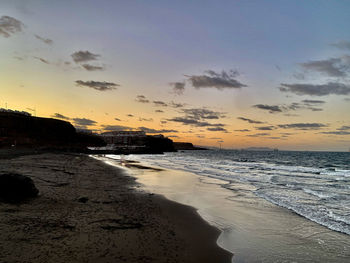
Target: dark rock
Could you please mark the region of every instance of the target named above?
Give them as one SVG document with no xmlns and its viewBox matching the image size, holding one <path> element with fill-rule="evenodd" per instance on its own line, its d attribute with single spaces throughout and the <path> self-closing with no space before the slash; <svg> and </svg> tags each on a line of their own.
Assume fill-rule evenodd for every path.
<svg viewBox="0 0 350 263">
<path fill-rule="evenodd" d="M 10 203 L 18 203 L 24 201 L 29 198 L 32 198 L 37 196 L 39 192 L 31 178 L 19 174 L 10 173 L 6 174 L 0 174 L 0 201 Z"/>
<path fill-rule="evenodd" d="M 85 203 L 89 200 L 88 199 L 87 197 L 82 197 L 78 199 L 78 202 Z"/>
<path fill-rule="evenodd" d="M 178 150 L 207 150 L 206 148 L 194 146 L 192 143 L 184 142 L 174 142 L 173 144 L 175 149 Z"/>
</svg>

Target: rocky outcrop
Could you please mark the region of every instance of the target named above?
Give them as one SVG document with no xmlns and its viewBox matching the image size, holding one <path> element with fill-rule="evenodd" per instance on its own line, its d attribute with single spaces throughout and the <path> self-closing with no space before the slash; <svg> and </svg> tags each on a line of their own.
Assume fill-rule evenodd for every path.
<svg viewBox="0 0 350 263">
<path fill-rule="evenodd" d="M 23 175 L 11 173 L 5 174 L 0 174 L 0 201 L 8 203 L 18 203 L 37 196 L 39 192 L 31 178 Z"/>
<path fill-rule="evenodd" d="M 192 143 L 184 142 L 174 142 L 173 145 L 174 143 L 174 148 L 177 150 L 207 150 L 204 148 L 195 146 L 194 147 Z"/>
</svg>

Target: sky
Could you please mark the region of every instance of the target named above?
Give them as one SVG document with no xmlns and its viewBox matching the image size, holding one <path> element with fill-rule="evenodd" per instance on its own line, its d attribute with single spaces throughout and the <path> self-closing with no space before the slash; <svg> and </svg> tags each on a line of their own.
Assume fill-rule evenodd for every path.
<svg viewBox="0 0 350 263">
<path fill-rule="evenodd" d="M 84 0 L 78 1 L 0 0 L 0 107 L 29 112 L 37 116 L 58 118 L 69 121 L 77 128 L 101 132 L 113 130 L 143 130 L 150 134 L 162 134 L 176 141 L 192 142 L 196 145 L 230 148 L 267 147 L 290 150 L 349 151 L 350 142 L 350 1 L 253 0 L 241 1 L 141 1 Z"/>
</svg>

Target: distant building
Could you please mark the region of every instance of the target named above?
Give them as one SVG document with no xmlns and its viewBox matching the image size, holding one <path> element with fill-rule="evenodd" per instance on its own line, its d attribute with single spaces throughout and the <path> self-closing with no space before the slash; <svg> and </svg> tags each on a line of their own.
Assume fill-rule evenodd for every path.
<svg viewBox="0 0 350 263">
<path fill-rule="evenodd" d="M 107 144 L 122 145 L 130 145 L 134 144 L 135 139 L 141 139 L 146 137 L 146 135 L 144 131 L 111 131 L 109 132 L 105 132 L 101 134 L 102 137 Z"/>
</svg>

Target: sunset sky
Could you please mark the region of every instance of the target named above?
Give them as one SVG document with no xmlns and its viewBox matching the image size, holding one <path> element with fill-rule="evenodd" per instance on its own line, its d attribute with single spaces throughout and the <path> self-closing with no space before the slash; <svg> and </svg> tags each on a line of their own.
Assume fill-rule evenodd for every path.
<svg viewBox="0 0 350 263">
<path fill-rule="evenodd" d="M 350 143 L 350 1 L 276 1 L 232 1 L 94 1 L 0 0 L 0 107 L 29 112 L 38 116 L 59 118 L 70 121 L 75 127 L 101 131 L 127 129 L 142 129 L 151 134 L 161 133 L 176 141 L 188 141 L 197 145 L 220 146 L 227 148 L 260 147 L 264 146 L 289 150 L 330 150 L 348 151 Z"/>
</svg>

